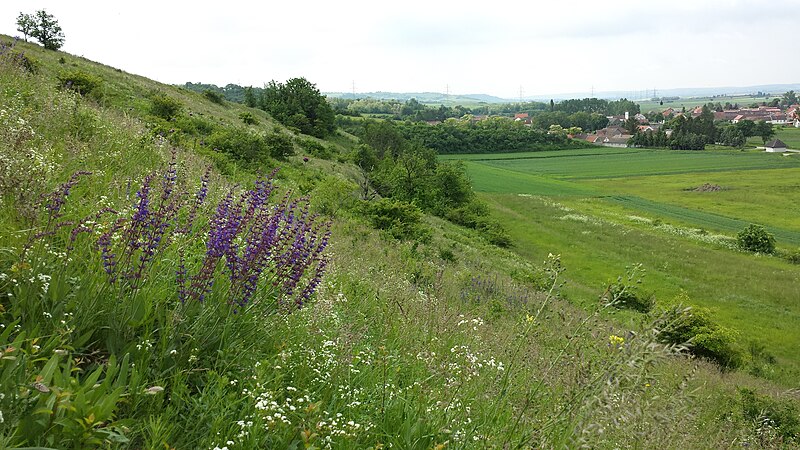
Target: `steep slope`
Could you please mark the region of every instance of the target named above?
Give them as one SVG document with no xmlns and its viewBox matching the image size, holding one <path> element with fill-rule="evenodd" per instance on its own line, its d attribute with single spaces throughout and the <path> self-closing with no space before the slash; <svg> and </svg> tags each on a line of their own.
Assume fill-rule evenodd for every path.
<svg viewBox="0 0 800 450">
<path fill-rule="evenodd" d="M 676 355 L 683 348 L 657 344 L 652 327 L 661 318 L 619 314 L 604 301 L 585 312 L 558 297 L 564 270 L 556 254 L 536 265 L 486 243 L 477 233 L 427 215 L 416 226 L 428 231 L 415 239 L 398 240 L 373 228 L 358 193 L 359 172 L 346 158 L 356 139 L 340 132 L 325 140 L 303 136 L 276 123 L 263 112 L 158 83 L 69 55 L 21 43 L 0 50 L 0 314 L 0 447 L 33 446 L 56 448 L 385 448 L 653 447 L 667 442 L 677 448 L 750 446 L 779 448 L 797 444 L 797 405 L 777 388 L 741 373 L 723 373 L 713 364 Z M 260 177 L 281 166 L 275 177 Z"/>
</svg>

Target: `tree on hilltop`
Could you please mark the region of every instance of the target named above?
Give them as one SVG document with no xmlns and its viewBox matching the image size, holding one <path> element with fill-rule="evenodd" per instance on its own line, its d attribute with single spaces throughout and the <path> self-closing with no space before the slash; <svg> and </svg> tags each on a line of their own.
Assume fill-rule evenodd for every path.
<svg viewBox="0 0 800 450">
<path fill-rule="evenodd" d="M 20 13 L 17 19 L 17 30 L 24 34 L 26 42 L 28 36 L 32 37 L 39 41 L 46 49 L 53 50 L 57 50 L 62 47 L 65 39 L 62 29 L 53 15 L 49 14 L 44 10 L 38 10 L 34 15 Z"/>
<path fill-rule="evenodd" d="M 21 32 L 24 37 L 24 41 L 27 42 L 28 37 L 31 36 L 32 37 L 36 29 L 36 21 L 33 15 L 28 14 L 20 13 L 18 17 L 16 22 L 17 26 L 17 31 Z"/>
</svg>

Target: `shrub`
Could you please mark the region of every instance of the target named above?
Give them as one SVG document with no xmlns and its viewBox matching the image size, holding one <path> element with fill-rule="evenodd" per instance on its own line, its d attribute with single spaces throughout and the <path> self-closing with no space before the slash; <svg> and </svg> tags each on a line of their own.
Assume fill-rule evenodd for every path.
<svg viewBox="0 0 800 450">
<path fill-rule="evenodd" d="M 744 417 L 755 423 L 762 424 L 766 424 L 775 429 L 778 435 L 787 440 L 794 439 L 800 437 L 800 411 L 790 400 L 782 399 L 775 399 L 768 396 L 760 395 L 749 389 L 741 388 L 739 392 L 741 406 Z"/>
<path fill-rule="evenodd" d="M 242 128 L 226 128 L 215 131 L 207 140 L 207 144 L 212 148 L 228 154 L 241 161 L 251 163 L 257 163 L 266 161 L 270 155 L 270 149 L 265 138 Z"/>
<path fill-rule="evenodd" d="M 713 361 L 725 368 L 736 368 L 742 365 L 744 361 L 744 353 L 737 342 L 737 334 L 732 330 L 721 326 L 712 321 L 710 309 L 704 308 L 687 308 L 679 305 L 666 310 L 656 324 L 658 331 L 658 340 L 664 343 L 678 345 L 688 345 L 690 353 Z"/>
<path fill-rule="evenodd" d="M 793 264 L 800 264 L 800 249 L 797 249 L 787 255 L 787 260 Z"/>
<path fill-rule="evenodd" d="M 511 247 L 513 243 L 510 236 L 499 221 L 489 218 L 480 218 L 476 228 L 483 237 L 489 241 L 493 245 L 505 248 Z"/>
<path fill-rule="evenodd" d="M 179 115 L 183 109 L 182 103 L 177 100 L 162 93 L 159 93 L 151 97 L 150 111 L 152 115 L 167 120 L 171 120 Z"/>
<path fill-rule="evenodd" d="M 319 142 L 312 139 L 297 137 L 295 141 L 304 151 L 318 158 L 326 159 L 330 159 L 333 155 L 333 153 L 329 147 Z"/>
<path fill-rule="evenodd" d="M 319 213 L 335 217 L 340 210 L 350 210 L 355 206 L 356 202 L 355 192 L 359 187 L 351 182 L 336 176 L 328 176 L 315 185 L 312 191 L 311 207 Z"/>
<path fill-rule="evenodd" d="M 239 118 L 247 125 L 256 125 L 259 123 L 257 119 L 249 112 L 243 112 L 239 114 Z"/>
<path fill-rule="evenodd" d="M 58 75 L 59 86 L 62 88 L 70 89 L 84 96 L 96 91 L 97 88 L 101 85 L 102 81 L 99 77 L 90 74 L 80 70 L 74 70 L 76 71 L 63 72 Z"/>
<path fill-rule="evenodd" d="M 269 149 L 269 154 L 276 159 L 284 159 L 294 154 L 294 147 L 289 137 L 281 133 L 272 132 L 274 133 L 267 134 L 264 138 L 264 142 Z"/>
<path fill-rule="evenodd" d="M 217 92 L 207 89 L 202 92 L 203 97 L 212 102 L 220 105 L 224 105 L 224 99 L 222 95 Z"/>
<path fill-rule="evenodd" d="M 751 224 L 737 234 L 737 245 L 742 249 L 746 251 L 769 254 L 773 253 L 775 250 L 775 240 L 773 235 L 765 230 L 763 226 Z"/>
<path fill-rule="evenodd" d="M 367 212 L 374 227 L 386 231 L 395 239 L 418 239 L 423 240 L 427 238 L 430 232 L 422 222 L 422 211 L 412 203 L 396 200 L 383 198 L 367 204 Z"/>
</svg>

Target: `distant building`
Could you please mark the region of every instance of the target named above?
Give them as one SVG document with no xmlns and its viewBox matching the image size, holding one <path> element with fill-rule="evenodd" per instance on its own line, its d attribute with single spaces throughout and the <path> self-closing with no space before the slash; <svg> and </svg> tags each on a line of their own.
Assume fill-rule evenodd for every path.
<svg viewBox="0 0 800 450">
<path fill-rule="evenodd" d="M 782 153 L 788 151 L 785 143 L 778 139 L 776 139 L 770 142 L 765 145 L 766 149 L 766 152 L 771 152 Z"/>
<path fill-rule="evenodd" d="M 602 141 L 602 145 L 610 147 L 628 147 L 628 141 L 633 135 L 629 135 L 621 134 L 623 135 L 618 135 L 610 137 L 605 137 Z"/>
</svg>

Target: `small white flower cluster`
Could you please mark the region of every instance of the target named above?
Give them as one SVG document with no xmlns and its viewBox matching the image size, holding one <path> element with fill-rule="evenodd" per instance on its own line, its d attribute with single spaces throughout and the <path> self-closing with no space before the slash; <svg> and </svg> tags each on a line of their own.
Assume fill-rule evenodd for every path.
<svg viewBox="0 0 800 450">
<path fill-rule="evenodd" d="M 318 433 L 326 435 L 326 441 L 330 442 L 331 438 L 341 437 L 348 438 L 353 438 L 359 435 L 357 433 L 366 432 L 373 427 L 369 424 L 364 426 L 352 420 L 347 420 L 342 413 L 330 414 L 324 410 L 323 416 L 316 424 Z"/>
<path fill-rule="evenodd" d="M 279 424 L 292 425 L 289 415 L 304 405 L 311 403 L 311 399 L 307 395 L 293 398 L 288 395 L 298 390 L 290 386 L 286 388 L 287 393 L 283 402 L 278 402 L 274 393 L 269 390 L 256 394 L 245 388 L 241 393 L 255 398 L 255 408 L 260 411 L 263 418 L 270 426 L 275 426 Z"/>
<path fill-rule="evenodd" d="M 150 350 L 153 346 L 152 342 L 148 339 L 146 339 L 136 345 L 137 350 L 146 350 L 144 351 Z"/>
<path fill-rule="evenodd" d="M 459 315 L 460 320 L 457 324 L 458 327 L 461 327 L 463 325 L 471 326 L 473 331 L 477 331 L 479 327 L 484 325 L 486 323 L 479 317 L 471 319 L 465 319 L 465 315 Z"/>
</svg>

